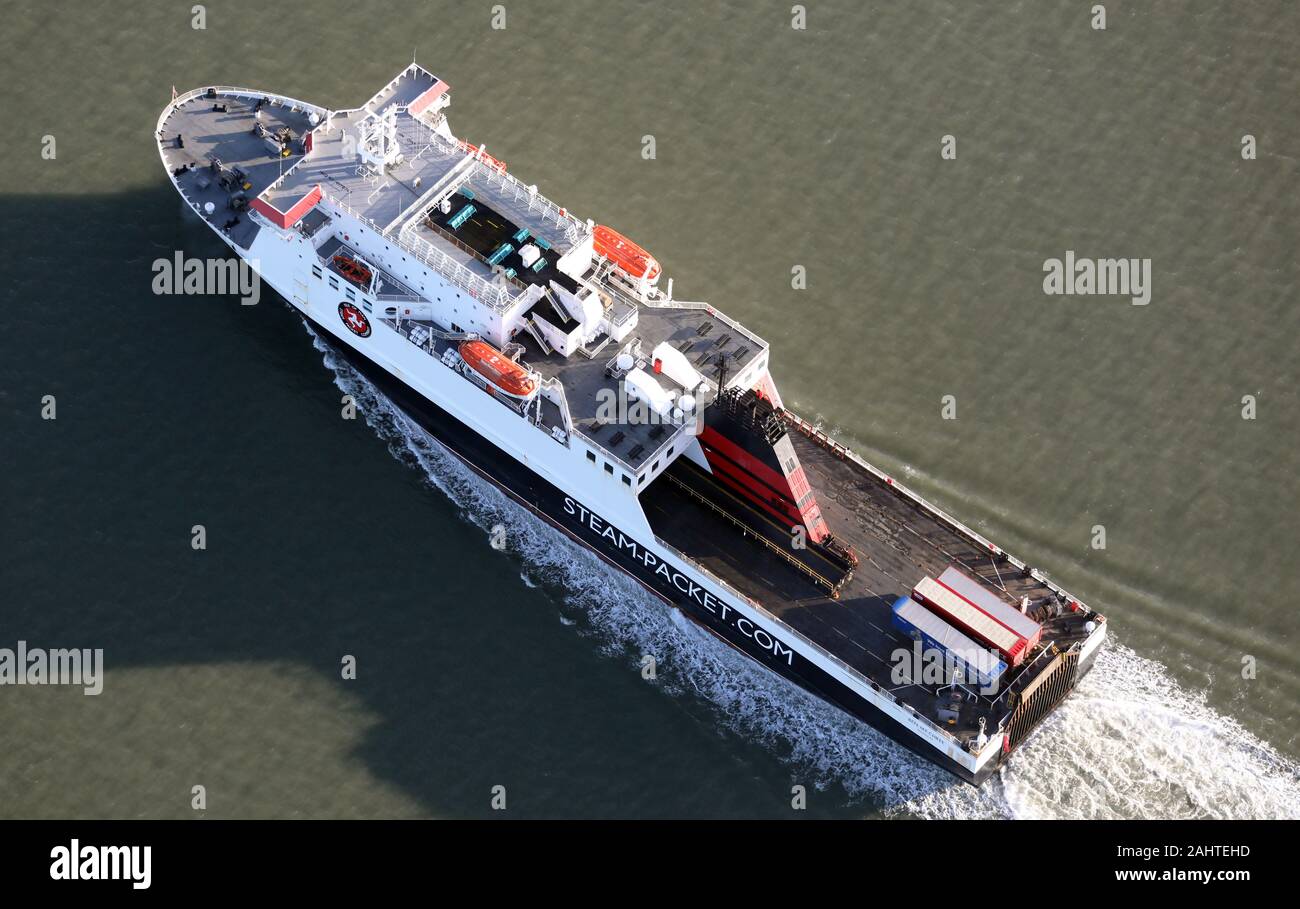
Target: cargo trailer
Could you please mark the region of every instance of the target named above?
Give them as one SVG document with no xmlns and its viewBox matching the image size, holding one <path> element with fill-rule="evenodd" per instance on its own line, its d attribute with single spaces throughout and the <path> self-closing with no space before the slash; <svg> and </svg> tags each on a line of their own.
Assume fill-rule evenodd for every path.
<svg viewBox="0 0 1300 909">
<path fill-rule="evenodd" d="M 967 635 L 999 652 L 1011 667 L 1020 666 L 1031 648 L 1027 638 L 932 577 L 927 576 L 915 586 L 912 596 L 929 610 Z"/>
<path fill-rule="evenodd" d="M 955 566 L 950 566 L 937 578 L 938 582 L 1026 639 L 1028 650 L 1038 645 L 1042 633 L 1042 626 L 981 583 L 963 572 Z"/>
<path fill-rule="evenodd" d="M 992 688 L 1008 667 L 996 654 L 977 643 L 908 596 L 899 596 L 892 606 L 894 627 L 915 639 L 919 638 L 924 650 L 938 650 L 961 670 L 967 682 L 978 682 L 981 687 Z"/>
</svg>

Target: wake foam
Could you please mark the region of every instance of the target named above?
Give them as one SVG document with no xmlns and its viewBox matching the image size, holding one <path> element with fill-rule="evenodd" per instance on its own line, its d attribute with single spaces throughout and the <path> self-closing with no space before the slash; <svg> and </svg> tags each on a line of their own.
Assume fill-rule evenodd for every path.
<svg viewBox="0 0 1300 909">
<path fill-rule="evenodd" d="M 790 766 L 792 782 L 843 793 L 847 806 L 866 813 L 931 818 L 1059 818 L 1300 817 L 1300 767 L 1207 706 L 1203 696 L 1180 688 L 1159 665 L 1110 640 L 1089 675 L 1019 751 L 1007 767 L 977 791 L 870 728 L 740 654 L 512 500 L 459 461 L 311 332 L 339 388 L 353 397 L 369 426 L 384 440 L 395 457 L 414 468 L 458 506 L 464 519 L 485 531 L 484 546 L 497 525 L 505 529 L 506 548 L 521 562 L 521 582 L 547 590 L 561 604 L 559 620 L 595 642 L 602 654 L 639 664 L 640 654 L 655 654 L 659 688 L 705 707 L 725 731 L 768 748 Z"/>
</svg>

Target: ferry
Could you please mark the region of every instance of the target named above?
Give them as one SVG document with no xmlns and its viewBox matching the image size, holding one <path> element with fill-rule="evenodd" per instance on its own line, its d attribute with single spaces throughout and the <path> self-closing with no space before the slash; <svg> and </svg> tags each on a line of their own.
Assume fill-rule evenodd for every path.
<svg viewBox="0 0 1300 909">
<path fill-rule="evenodd" d="M 521 505 L 773 674 L 760 684 L 801 686 L 969 783 L 979 785 L 1006 764 L 1093 665 L 1109 628 L 1104 617 L 1034 568 L 935 506 L 785 405 L 771 371 L 770 343 L 713 305 L 676 299 L 658 261 L 632 239 L 558 205 L 450 127 L 448 84 L 414 62 L 356 108 L 338 110 L 256 89 L 216 84 L 173 95 L 156 122 L 156 145 L 165 171 L 186 205 L 364 377 L 458 458 Z"/>
</svg>

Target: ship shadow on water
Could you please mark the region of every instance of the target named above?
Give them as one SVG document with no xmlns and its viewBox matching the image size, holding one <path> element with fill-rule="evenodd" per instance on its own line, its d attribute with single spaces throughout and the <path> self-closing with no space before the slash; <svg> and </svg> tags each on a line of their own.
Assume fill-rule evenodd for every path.
<svg viewBox="0 0 1300 909">
<path fill-rule="evenodd" d="M 104 649 L 105 693 L 87 702 L 114 727 L 143 722 L 137 704 L 114 698 L 114 675 L 148 672 L 157 728 L 136 760 L 159 767 L 159 779 L 191 780 L 177 725 L 229 724 L 215 731 L 244 768 L 211 789 L 215 814 L 276 816 L 277 757 L 241 750 L 255 724 L 294 723 L 295 708 L 269 690 L 240 689 L 241 672 L 266 686 L 265 665 L 294 678 L 364 717 L 365 727 L 345 747 L 307 723 L 303 751 L 344 749 L 315 799 L 292 793 L 292 813 L 367 815 L 366 786 L 396 791 L 409 814 L 487 816 L 492 785 L 505 785 L 512 816 L 789 816 L 793 783 L 809 786 L 809 815 L 861 816 L 889 807 L 878 793 L 843 789 L 812 743 L 822 735 L 879 738 L 890 773 L 927 772 L 930 766 L 733 653 L 453 464 L 444 463 L 431 489 L 427 462 L 390 432 L 341 418 L 342 395 L 295 314 L 267 287 L 256 306 L 241 306 L 236 296 L 155 296 L 154 259 L 226 256 L 227 250 L 160 185 L 98 196 L 7 196 L 5 217 L 31 228 L 11 233 L 11 255 L 30 266 L 12 275 L 0 324 L 8 343 L 0 387 L 14 457 L 4 480 L 7 604 L 0 643 Z M 67 813 L 89 816 L 189 816 L 188 802 L 145 785 L 78 800 Z M 226 674 L 221 703 L 205 701 L 182 681 L 195 666 Z M 489 515 L 515 538 L 504 553 L 492 550 L 483 524 Z M 644 646 L 659 647 L 659 679 L 647 684 L 638 670 Z M 245 801 L 216 797 L 222 785 L 254 790 Z M 4 767 L 4 778 L 22 781 L 36 771 L 28 764 Z M 937 770 L 924 793 L 961 785 Z M 42 396 L 55 395 L 57 420 L 40 420 Z M 344 655 L 357 657 L 357 680 L 339 678 Z M 358 760 L 374 782 L 359 785 L 347 765 Z M 193 526 L 203 524 L 208 548 L 192 549 Z M 392 421 L 363 400 L 364 417 Z M 222 754 L 204 754 L 204 766 L 222 765 Z"/>
</svg>

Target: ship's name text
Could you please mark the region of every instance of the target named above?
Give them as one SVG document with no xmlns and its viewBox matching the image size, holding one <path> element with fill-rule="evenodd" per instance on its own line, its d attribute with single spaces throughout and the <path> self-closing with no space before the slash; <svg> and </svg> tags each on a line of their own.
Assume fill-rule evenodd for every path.
<svg viewBox="0 0 1300 909">
<path fill-rule="evenodd" d="M 607 540 L 610 548 L 626 554 L 652 571 L 660 582 L 684 595 L 740 632 L 774 657 L 785 661 L 787 665 L 793 665 L 793 651 L 770 633 L 716 597 L 686 576 L 670 567 L 655 555 L 601 517 L 570 498 L 565 497 L 565 510 L 567 514 L 577 518 L 584 527 L 603 540 Z"/>
</svg>

